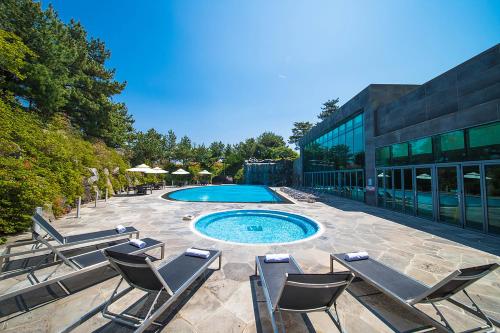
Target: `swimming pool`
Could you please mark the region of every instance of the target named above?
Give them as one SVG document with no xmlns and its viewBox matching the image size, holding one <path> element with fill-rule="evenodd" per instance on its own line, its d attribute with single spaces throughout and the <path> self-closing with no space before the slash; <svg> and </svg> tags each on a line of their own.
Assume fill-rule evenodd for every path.
<svg viewBox="0 0 500 333">
<path fill-rule="evenodd" d="M 266 186 L 246 185 L 221 185 L 219 186 L 206 186 L 196 187 L 174 191 L 166 194 L 165 198 L 173 200 L 196 202 L 236 202 L 259 203 L 288 203 L 288 201 L 267 187 Z"/>
<path fill-rule="evenodd" d="M 318 223 L 304 216 L 281 211 L 269 210 L 233 210 L 214 213 L 204 216 L 193 222 L 192 229 L 203 236 L 218 240 L 236 243 L 255 244 L 270 244 L 295 242 L 301 240 L 307 239 L 319 234 L 321 227 Z"/>
</svg>

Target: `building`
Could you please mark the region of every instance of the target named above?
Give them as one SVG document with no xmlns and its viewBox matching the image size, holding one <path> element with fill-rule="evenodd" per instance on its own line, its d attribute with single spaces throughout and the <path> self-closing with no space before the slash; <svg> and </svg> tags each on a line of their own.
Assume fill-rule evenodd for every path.
<svg viewBox="0 0 500 333">
<path fill-rule="evenodd" d="M 310 130 L 300 141 L 301 155 L 302 185 L 378 206 L 442 223 L 447 223 L 492 234 L 500 235 L 500 43 L 493 47 L 421 85 L 371 84 L 345 104 L 339 111 Z"/>
</svg>

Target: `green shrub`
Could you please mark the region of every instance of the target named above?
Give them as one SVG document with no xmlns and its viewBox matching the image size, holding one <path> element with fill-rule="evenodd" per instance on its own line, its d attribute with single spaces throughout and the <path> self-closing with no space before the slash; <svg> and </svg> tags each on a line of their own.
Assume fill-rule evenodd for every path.
<svg viewBox="0 0 500 333">
<path fill-rule="evenodd" d="M 48 121 L 42 122 L 37 115 L 13 107 L 14 103 L 6 103 L 7 99 L 0 98 L 0 235 L 24 231 L 31 225 L 30 218 L 36 206 L 50 206 L 56 217 L 68 211 L 79 196 L 83 196 L 84 201 L 91 199 L 85 197 L 85 179 L 92 175 L 88 168 L 97 168 L 100 177 L 96 184 L 102 192 L 107 185 L 104 169 L 108 168 L 111 185 L 117 189 L 127 184 L 124 174 L 125 169 L 129 167 L 125 159 L 115 150 L 108 147 L 103 142 L 90 142 L 83 139 L 78 131 L 72 128 L 68 119 L 60 115 L 55 116 Z M 119 168 L 118 174 L 113 175 L 114 168 Z"/>
</svg>

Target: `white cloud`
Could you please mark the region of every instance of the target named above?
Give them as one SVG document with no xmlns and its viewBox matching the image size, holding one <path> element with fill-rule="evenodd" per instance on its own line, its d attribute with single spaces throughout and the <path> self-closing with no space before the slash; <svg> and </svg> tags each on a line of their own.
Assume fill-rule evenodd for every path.
<svg viewBox="0 0 500 333">
<path fill-rule="evenodd" d="M 283 74 L 279 74 L 278 77 L 281 79 L 286 79 L 287 77 L 287 76 Z"/>
</svg>

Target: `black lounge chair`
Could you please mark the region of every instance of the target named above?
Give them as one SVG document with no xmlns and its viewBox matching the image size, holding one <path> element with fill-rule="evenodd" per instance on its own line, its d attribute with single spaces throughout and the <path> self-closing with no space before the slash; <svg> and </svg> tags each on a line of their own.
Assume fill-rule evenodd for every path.
<svg viewBox="0 0 500 333">
<path fill-rule="evenodd" d="M 455 332 L 446 318 L 435 304 L 442 301 L 448 301 L 484 321 L 485 325 L 466 331 L 471 332 L 481 331 L 486 332 L 494 332 L 495 328 L 492 322 L 472 299 L 465 289 L 483 277 L 487 275 L 499 267 L 499 264 L 495 263 L 460 269 L 453 272 L 432 287 L 423 284 L 406 275 L 383 264 L 371 258 L 365 260 L 353 261 L 349 262 L 343 259 L 345 254 L 331 254 L 331 271 L 333 272 L 332 261 L 336 260 L 366 282 L 384 293 L 401 304 L 418 310 L 414 305 L 421 304 L 431 304 L 439 316 L 442 324 L 429 317 L 428 318 L 433 325 L 443 331 L 450 332 Z M 473 307 L 472 308 L 451 298 L 460 292 L 462 292 L 470 301 Z"/>
<path fill-rule="evenodd" d="M 31 218 L 33 222 L 32 232 L 33 236 L 33 240 L 23 242 L 19 242 L 7 245 L 4 251 L 0 256 L 0 272 L 4 271 L 4 263 L 6 263 L 12 258 L 40 252 L 48 252 L 47 256 L 53 254 L 57 260 L 57 257 L 63 258 L 65 256 L 57 249 L 73 246 L 88 244 L 104 240 L 119 238 L 125 239 L 134 236 L 139 239 L 139 231 L 133 227 L 126 227 L 125 231 L 120 233 L 115 229 L 110 229 L 93 232 L 67 236 L 61 235 L 40 213 L 41 208 L 37 208 L 36 212 Z M 11 253 L 12 248 L 31 245 L 31 249 L 26 251 L 17 252 Z M 51 240 L 58 244 L 50 244 Z M 40 260 L 40 264 L 44 262 L 44 260 Z"/>
<path fill-rule="evenodd" d="M 319 311 L 323 311 L 329 314 L 338 329 L 343 332 L 339 319 L 336 304 L 338 298 L 350 283 L 355 276 L 349 272 L 342 272 L 331 274 L 304 274 L 292 256 L 290 256 L 289 262 L 271 263 L 265 263 L 265 256 L 258 256 L 256 259 L 256 275 L 260 272 L 261 281 L 274 332 L 279 332 L 274 313 L 278 313 L 282 328 L 284 333 L 285 329 L 281 312 L 288 312 L 305 313 Z M 335 313 L 331 312 L 333 307 Z"/>
<path fill-rule="evenodd" d="M 209 250 L 211 255 L 207 258 L 194 257 L 182 254 L 171 260 L 161 264 L 158 268 L 154 266 L 147 256 L 126 254 L 114 251 L 113 249 L 106 249 L 104 253 L 115 270 L 119 272 L 122 277 L 109 299 L 103 308 L 102 313 L 104 317 L 112 320 L 135 328 L 135 332 L 141 332 L 148 328 L 151 324 L 163 325 L 154 321 L 199 277 L 200 277 L 217 258 L 219 259 L 218 266 L 219 271 L 221 267 L 221 251 L 217 250 Z M 147 292 L 147 297 L 154 296 L 154 300 L 144 317 L 135 317 L 130 314 L 125 315 L 111 312 L 108 309 L 111 304 L 121 296 L 118 292 L 120 286 L 124 279 L 131 287 Z M 162 295 L 168 298 L 163 304 L 157 306 L 158 301 Z"/>
<path fill-rule="evenodd" d="M 101 249 L 71 257 L 66 257 L 60 253 L 59 249 L 55 249 L 55 254 L 61 258 L 62 260 L 52 273 L 48 274 L 45 278 L 41 279 L 36 276 L 36 269 L 31 269 L 27 276 L 30 285 L 14 290 L 8 291 L 7 293 L 0 295 L 0 304 L 4 301 L 33 291 L 44 287 L 57 284 L 67 294 L 71 294 L 64 286 L 63 282 L 81 274 L 96 270 L 110 264 Z M 141 239 L 146 243 L 144 248 L 139 248 L 127 242 L 112 246 L 107 248 L 117 253 L 128 254 L 140 254 L 161 247 L 161 259 L 164 255 L 164 243 L 150 238 Z M 63 263 L 68 266 L 73 270 L 67 273 L 58 275 L 54 274 Z"/>
<path fill-rule="evenodd" d="M 147 185 L 140 185 L 136 187 L 136 194 L 139 195 L 147 195 L 150 190 L 150 187 Z"/>
</svg>

